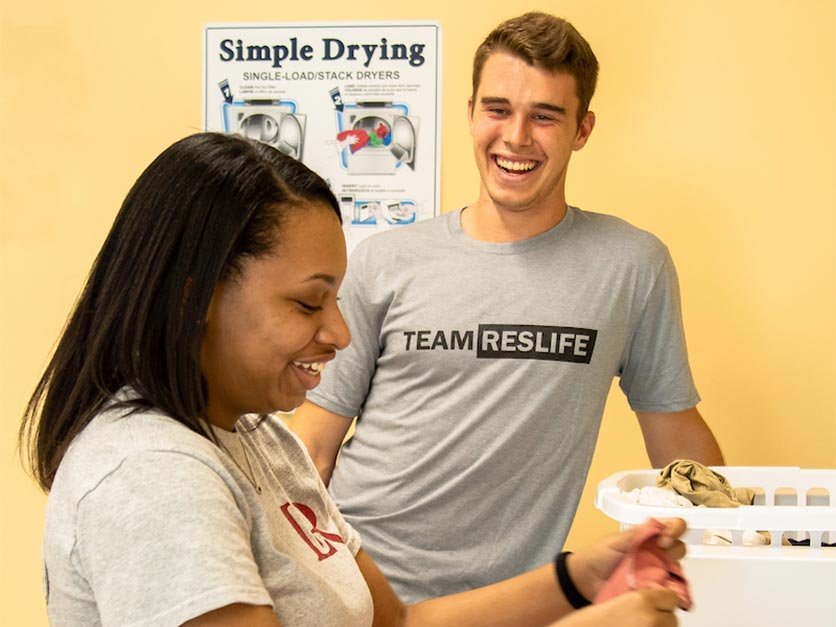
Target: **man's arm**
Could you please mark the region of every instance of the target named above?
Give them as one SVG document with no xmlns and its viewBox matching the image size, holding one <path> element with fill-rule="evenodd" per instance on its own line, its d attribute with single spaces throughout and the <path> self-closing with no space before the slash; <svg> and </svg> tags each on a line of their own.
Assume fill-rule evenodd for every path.
<svg viewBox="0 0 836 627">
<path fill-rule="evenodd" d="M 296 409 L 289 422 L 289 427 L 304 443 L 324 483 L 328 486 L 339 451 L 353 418 L 333 413 L 309 401 L 305 401 L 300 407 Z"/>
<path fill-rule="evenodd" d="M 649 459 L 654 468 L 662 468 L 675 459 L 687 459 L 699 462 L 705 465 L 724 465 L 724 460 L 718 444 L 712 432 L 695 407 L 679 412 L 666 413 L 644 412 L 636 412 L 644 439 Z"/>
</svg>

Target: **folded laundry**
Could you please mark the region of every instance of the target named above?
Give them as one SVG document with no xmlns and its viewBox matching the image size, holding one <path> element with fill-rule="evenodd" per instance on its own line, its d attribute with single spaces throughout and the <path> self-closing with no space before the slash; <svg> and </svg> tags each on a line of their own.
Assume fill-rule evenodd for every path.
<svg viewBox="0 0 836 627">
<path fill-rule="evenodd" d="M 629 492 L 624 493 L 627 498 L 633 502 L 642 505 L 669 507 L 693 507 L 692 502 L 668 488 L 663 488 L 652 486 L 642 486 L 644 487 L 634 489 Z"/>
<path fill-rule="evenodd" d="M 811 544 L 810 539 L 797 540 L 790 538 L 787 539 L 789 545 L 796 546 L 810 546 Z M 822 542 L 820 546 L 825 547 L 832 548 L 836 547 L 836 542 L 830 543 L 826 542 Z"/>
<path fill-rule="evenodd" d="M 708 507 L 737 507 L 741 505 L 751 505 L 754 498 L 754 490 L 747 488 L 733 488 L 724 476 L 695 461 L 685 460 L 675 460 L 660 471 L 656 483 L 658 487 L 668 487 L 689 500 L 695 505 L 704 505 Z"/>
<path fill-rule="evenodd" d="M 595 603 L 600 603 L 629 591 L 657 587 L 664 587 L 676 593 L 679 607 L 686 610 L 690 609 L 692 605 L 688 583 L 678 563 L 670 558 L 665 551 L 658 546 L 658 538 L 665 525 L 652 517 L 639 527 L 628 551 L 621 560 L 595 599 Z"/>
<path fill-rule="evenodd" d="M 724 546 L 734 544 L 731 531 L 726 529 L 706 529 L 703 535 L 702 542 L 706 545 L 719 545 Z M 769 545 L 771 541 L 771 534 L 767 531 L 744 530 L 742 534 L 741 541 L 743 546 L 762 546 Z"/>
</svg>

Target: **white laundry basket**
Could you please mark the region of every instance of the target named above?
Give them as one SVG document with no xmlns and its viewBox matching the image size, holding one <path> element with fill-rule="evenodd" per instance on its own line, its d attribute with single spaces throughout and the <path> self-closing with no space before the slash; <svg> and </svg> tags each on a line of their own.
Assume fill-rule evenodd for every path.
<svg viewBox="0 0 836 627">
<path fill-rule="evenodd" d="M 689 552 L 682 565 L 690 582 L 694 608 L 688 613 L 678 613 L 682 627 L 836 627 L 836 547 L 821 547 L 822 543 L 836 542 L 836 470 L 808 470 L 791 467 L 714 467 L 734 488 L 746 487 L 756 489 L 755 504 L 737 508 L 661 507 L 636 504 L 625 495 L 633 489 L 655 485 L 659 470 L 624 471 L 613 475 L 598 484 L 596 507 L 626 528 L 650 518 L 681 517 L 690 527 L 685 537 Z M 767 546 L 744 546 L 742 539 L 745 531 L 770 531 L 771 544 Z M 706 530 L 724 530 L 733 542 L 728 546 L 709 546 L 702 544 Z M 784 546 L 782 540 L 810 540 L 810 546 Z"/>
</svg>

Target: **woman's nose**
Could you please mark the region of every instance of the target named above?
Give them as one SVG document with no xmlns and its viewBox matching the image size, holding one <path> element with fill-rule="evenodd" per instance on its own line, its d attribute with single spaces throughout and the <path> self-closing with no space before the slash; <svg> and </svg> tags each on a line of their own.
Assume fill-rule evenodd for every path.
<svg viewBox="0 0 836 627">
<path fill-rule="evenodd" d="M 349 345 L 351 338 L 351 333 L 338 306 L 335 304 L 327 309 L 323 324 L 320 328 L 318 334 L 318 339 L 320 343 L 327 344 L 333 346 L 338 350 L 342 350 Z"/>
</svg>

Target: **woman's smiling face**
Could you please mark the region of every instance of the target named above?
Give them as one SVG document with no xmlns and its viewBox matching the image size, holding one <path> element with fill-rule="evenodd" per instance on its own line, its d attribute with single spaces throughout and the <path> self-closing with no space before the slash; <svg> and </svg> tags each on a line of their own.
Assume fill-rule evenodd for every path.
<svg viewBox="0 0 836 627">
<path fill-rule="evenodd" d="M 242 414 L 292 410 L 303 402 L 306 392 L 319 384 L 321 367 L 350 342 L 350 334 L 337 305 L 337 293 L 345 272 L 346 256 L 344 237 L 338 218 L 329 206 L 315 204 L 295 208 L 284 217 L 273 252 L 266 256 L 243 260 L 240 274 L 216 285 L 207 313 L 206 330 L 201 349 L 201 365 L 209 393 L 207 412 L 209 421 L 230 431 Z"/>
</svg>

